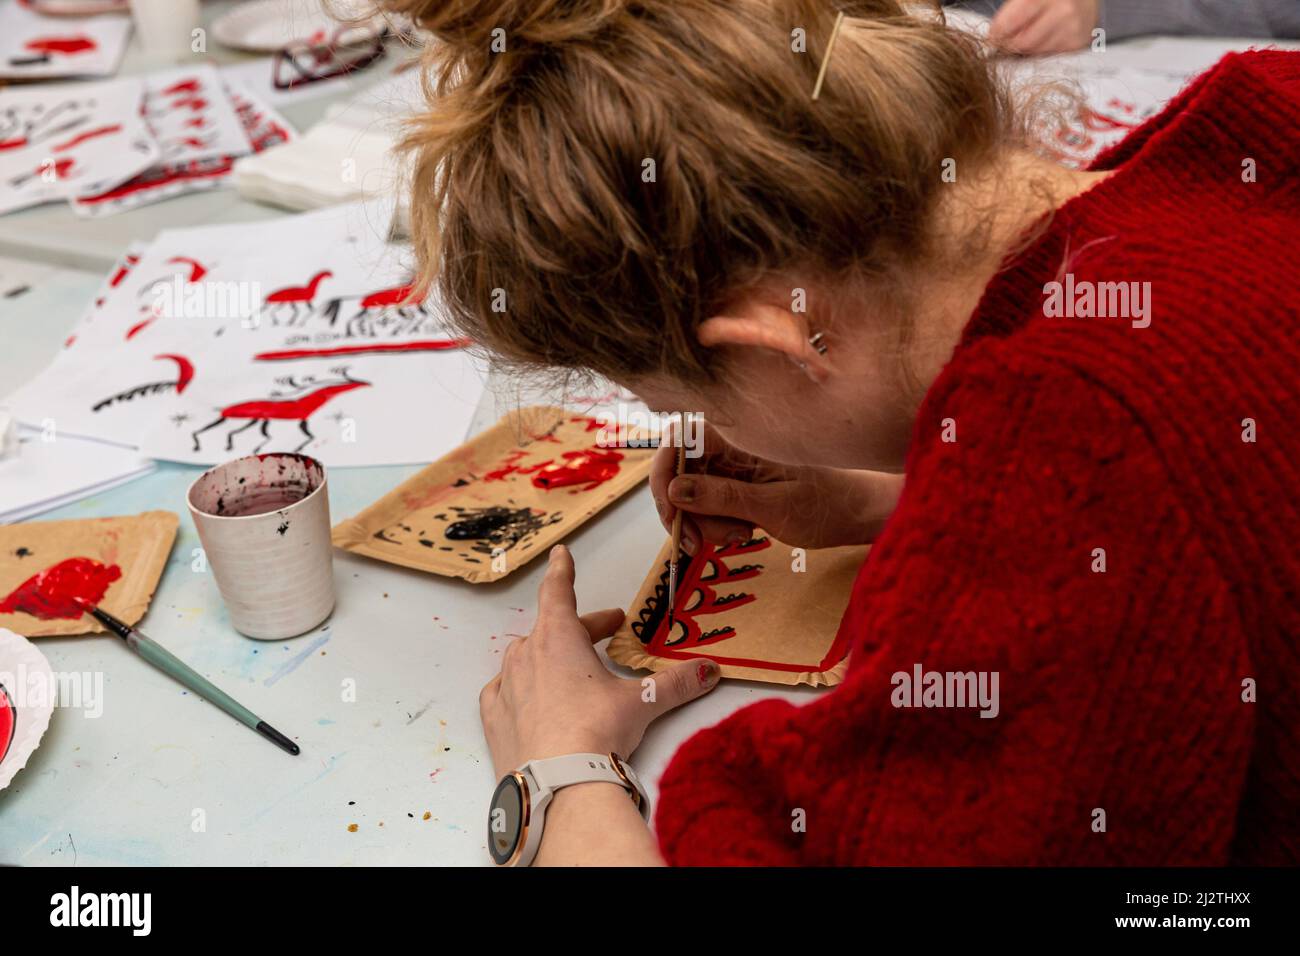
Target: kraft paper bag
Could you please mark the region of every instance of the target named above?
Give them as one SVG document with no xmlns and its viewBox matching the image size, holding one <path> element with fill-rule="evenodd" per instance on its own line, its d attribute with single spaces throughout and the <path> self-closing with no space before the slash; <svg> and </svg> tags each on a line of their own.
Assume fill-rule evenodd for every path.
<svg viewBox="0 0 1300 956">
<path fill-rule="evenodd" d="M 838 625 L 849 600 L 852 584 L 869 548 L 862 546 L 812 550 L 794 549 L 758 530 L 748 542 L 719 548 L 705 543 L 700 554 L 680 560 L 675 612 L 670 628 L 667 604 L 668 576 L 671 542 L 666 542 L 632 604 L 625 621 L 608 646 L 607 653 L 613 661 L 637 669 L 661 670 L 685 659 L 711 659 L 719 664 L 722 676 L 791 685 L 831 686 L 840 682 L 847 668 L 847 642 L 838 636 Z"/>
<path fill-rule="evenodd" d="M 120 576 L 110 584 L 98 606 L 131 626 L 142 620 L 158 584 L 177 533 L 178 515 L 167 511 L 152 511 L 130 516 L 22 523 L 0 526 L 0 603 L 39 573 L 70 558 L 87 558 L 120 571 Z M 103 626 L 87 615 L 77 619 L 42 619 L 20 611 L 0 614 L 0 626 L 29 638 L 104 632 Z"/>
<path fill-rule="evenodd" d="M 655 447 L 601 447 L 601 421 L 558 408 L 530 407 L 509 414 L 490 429 L 430 465 L 354 517 L 336 524 L 331 537 L 336 547 L 398 565 L 479 583 L 503 579 L 647 478 Z"/>
</svg>

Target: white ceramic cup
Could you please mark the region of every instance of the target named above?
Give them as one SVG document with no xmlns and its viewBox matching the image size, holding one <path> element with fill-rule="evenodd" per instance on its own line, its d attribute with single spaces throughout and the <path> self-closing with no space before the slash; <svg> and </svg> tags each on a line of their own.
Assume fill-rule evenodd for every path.
<svg viewBox="0 0 1300 956">
<path fill-rule="evenodd" d="M 188 506 L 211 570 L 235 628 L 249 638 L 278 640 L 306 633 L 327 618 L 335 604 L 327 481 L 324 467 L 311 457 L 287 453 L 247 456 L 208 470 L 191 485 L 187 495 Z"/>
<path fill-rule="evenodd" d="M 134 22 L 142 47 L 146 53 L 170 55 L 190 53 L 192 49 L 193 31 L 199 27 L 201 22 L 199 0 L 131 0 L 130 4 Z"/>
</svg>

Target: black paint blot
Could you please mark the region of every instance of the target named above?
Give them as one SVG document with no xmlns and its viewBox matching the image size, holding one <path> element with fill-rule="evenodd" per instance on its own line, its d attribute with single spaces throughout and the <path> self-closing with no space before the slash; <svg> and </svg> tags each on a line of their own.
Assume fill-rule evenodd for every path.
<svg viewBox="0 0 1300 956">
<path fill-rule="evenodd" d="M 289 527 L 289 522 L 286 521 L 277 527 L 277 533 L 282 536 L 286 533 Z"/>
<path fill-rule="evenodd" d="M 447 526 L 443 534 L 448 540 L 484 542 L 473 546 L 472 550 L 489 554 L 498 548 L 507 550 L 515 546 L 521 540 L 560 518 L 559 513 L 549 517 L 534 513 L 528 508 L 513 509 L 497 506 L 480 509 L 454 509 L 461 517 Z"/>
<path fill-rule="evenodd" d="M 19 559 L 29 556 L 33 553 L 27 547 L 19 547 L 14 553 Z"/>
</svg>

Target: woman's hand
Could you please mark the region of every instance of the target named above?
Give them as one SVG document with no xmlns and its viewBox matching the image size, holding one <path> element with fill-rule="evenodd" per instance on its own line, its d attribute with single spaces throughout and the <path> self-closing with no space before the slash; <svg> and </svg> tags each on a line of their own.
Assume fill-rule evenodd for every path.
<svg viewBox="0 0 1300 956">
<path fill-rule="evenodd" d="M 734 448 L 706 424 L 703 433 L 703 456 L 687 460 L 687 475 L 674 477 L 678 448 L 665 443 L 651 465 L 650 486 L 661 521 L 669 531 L 678 507 L 685 512 L 682 531 L 683 547 L 689 554 L 696 553 L 702 540 L 717 544 L 747 540 L 758 526 L 788 545 L 816 548 L 869 543 L 877 536 L 896 505 L 903 485 L 902 475 L 806 466 L 789 466 L 767 461 Z"/>
<path fill-rule="evenodd" d="M 1088 47 L 1100 19 L 1100 0 L 1007 0 L 993 17 L 989 35 L 990 42 L 1010 52 L 1028 55 L 1039 55 L 1068 52 Z"/>
<path fill-rule="evenodd" d="M 581 616 L 577 615 L 572 554 L 561 544 L 551 550 L 549 565 L 540 587 L 537 619 L 531 634 L 510 644 L 504 652 L 501 673 L 485 686 L 480 696 L 481 716 L 498 778 L 529 761 L 574 753 L 617 753 L 626 759 L 637 748 L 648 725 L 658 716 L 711 690 L 718 683 L 719 669 L 711 660 L 684 662 L 643 680 L 620 678 L 606 670 L 592 644 L 612 635 L 623 620 L 623 611 L 612 609 Z"/>
</svg>

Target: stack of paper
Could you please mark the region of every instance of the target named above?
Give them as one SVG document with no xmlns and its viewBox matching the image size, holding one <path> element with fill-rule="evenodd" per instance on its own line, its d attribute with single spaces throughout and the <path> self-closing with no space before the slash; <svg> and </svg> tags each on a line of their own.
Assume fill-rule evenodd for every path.
<svg viewBox="0 0 1300 956">
<path fill-rule="evenodd" d="M 235 158 L 288 141 L 294 135 L 284 120 L 240 86 L 224 84 L 214 67 L 199 65 L 162 71 L 136 78 L 73 85 L 53 84 L 0 89 L 0 214 L 50 201 L 67 200 L 79 216 L 102 216 L 191 191 L 214 188 L 228 182 Z"/>
<path fill-rule="evenodd" d="M 368 89 L 348 102 L 330 109 L 326 118 L 296 141 L 241 159 L 235 164 L 234 183 L 240 194 L 251 200 L 294 210 L 303 210 L 397 194 L 402 188 L 402 165 L 393 151 L 401 136 L 402 122 L 423 103 L 418 71 L 410 70 Z"/>
<path fill-rule="evenodd" d="M 154 470 L 155 464 L 134 450 L 90 440 L 58 435 L 56 431 L 19 427 L 17 448 L 0 459 L 0 524 L 15 523 L 91 495 L 110 489 Z"/>
</svg>

